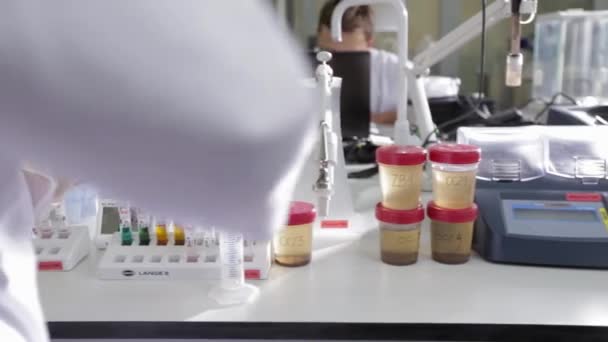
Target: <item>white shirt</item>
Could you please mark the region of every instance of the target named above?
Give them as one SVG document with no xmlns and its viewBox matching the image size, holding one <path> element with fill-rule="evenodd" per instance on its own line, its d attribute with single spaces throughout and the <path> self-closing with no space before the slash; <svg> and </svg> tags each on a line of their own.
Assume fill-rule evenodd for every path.
<svg viewBox="0 0 608 342">
<path fill-rule="evenodd" d="M 398 92 L 399 72 L 399 60 L 396 54 L 384 50 L 372 49 L 370 51 L 370 110 L 372 115 L 386 112 L 397 111 L 399 91 Z M 433 98 L 453 96 L 457 96 L 459 90 L 460 80 L 456 78 L 437 76 L 427 76 L 424 80 L 425 92 L 428 98 Z M 394 125 L 388 125 L 372 123 L 371 129 L 372 133 L 388 136 L 393 136 Z M 408 106 L 408 119 L 415 120 L 416 116 L 412 106 Z"/>
<path fill-rule="evenodd" d="M 398 100 L 399 60 L 396 54 L 384 50 L 372 49 L 370 51 L 370 107 L 371 113 L 379 113 L 397 110 Z M 428 99 L 433 98 L 457 96 L 460 84 L 460 79 L 440 76 L 426 76 L 424 80 L 425 92 Z"/>
<path fill-rule="evenodd" d="M 283 223 L 299 169 L 312 142 L 314 123 L 308 107 L 312 103 L 297 81 L 307 76 L 304 61 L 298 57 L 296 46 L 260 2 L 250 1 L 150 0 L 3 0 L 0 7 L 0 335 L 21 334 L 30 342 L 46 341 L 44 321 L 37 299 L 34 257 L 30 242 L 33 219 L 32 201 L 20 169 L 23 161 L 28 160 L 48 174 L 88 181 L 114 198 L 130 201 L 160 216 L 174 217 L 193 224 L 208 224 L 222 229 L 245 232 L 253 238 L 266 239 Z M 264 47 L 260 48 L 259 37 L 264 37 Z"/>
<path fill-rule="evenodd" d="M 391 111 L 396 111 L 398 103 L 398 82 L 399 72 L 398 55 L 387 51 L 371 48 L 370 53 L 370 110 L 372 114 L 376 114 Z"/>
</svg>

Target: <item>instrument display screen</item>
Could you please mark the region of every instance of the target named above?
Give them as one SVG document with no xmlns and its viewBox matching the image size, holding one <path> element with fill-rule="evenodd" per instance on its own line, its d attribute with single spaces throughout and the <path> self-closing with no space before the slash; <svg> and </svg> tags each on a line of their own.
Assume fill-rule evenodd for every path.
<svg viewBox="0 0 608 342">
<path fill-rule="evenodd" d="M 101 234 L 112 234 L 119 231 L 120 219 L 118 207 L 103 207 L 101 227 Z"/>
<path fill-rule="evenodd" d="M 595 222 L 599 220 L 597 212 L 592 210 L 582 210 L 573 208 L 571 209 L 545 209 L 523 208 L 514 208 L 514 215 L 515 219 L 532 220 L 570 221 L 585 222 Z"/>
</svg>

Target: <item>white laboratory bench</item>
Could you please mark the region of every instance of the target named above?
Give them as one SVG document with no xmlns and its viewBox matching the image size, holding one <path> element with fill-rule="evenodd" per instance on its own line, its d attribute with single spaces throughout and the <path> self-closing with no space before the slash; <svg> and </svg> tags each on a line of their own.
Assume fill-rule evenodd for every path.
<svg viewBox="0 0 608 342">
<path fill-rule="evenodd" d="M 209 322 L 302 323 L 305 331 L 292 324 L 284 326 L 298 336 L 324 337 L 323 332 L 339 333 L 331 329 L 335 324 L 355 327 L 359 324 L 381 324 L 388 329 L 395 324 L 404 328 L 426 329 L 433 334 L 456 327 L 476 327 L 480 332 L 488 326 L 531 326 L 538 325 L 587 327 L 586 332 L 601 333 L 608 340 L 608 271 L 492 264 L 475 255 L 468 263 L 461 265 L 444 265 L 431 260 L 428 221 L 424 221 L 419 261 L 414 265 L 397 267 L 384 264 L 379 260 L 379 244 L 376 224 L 373 215 L 373 205 L 381 197 L 376 179 L 353 182 L 356 206 L 361 212 L 360 225 L 351 231 L 337 230 L 318 232 L 312 263 L 305 267 L 289 268 L 274 265 L 269 280 L 252 282 L 260 287 L 260 296 L 250 304 L 221 308 L 206 296 L 213 283 L 202 281 L 105 281 L 96 279 L 95 268 L 99 254 L 95 252 L 70 272 L 44 272 L 39 274 L 40 295 L 44 312 L 53 332 L 61 337 L 83 334 L 94 338 L 93 328 L 106 329 L 124 322 L 138 322 L 162 329 L 164 322 L 206 322 L 204 326 L 210 330 L 214 325 Z M 356 327 L 358 336 L 394 338 L 407 335 L 364 335 L 379 330 L 369 325 Z M 463 339 L 478 336 L 464 334 Z M 90 322 L 91 329 L 86 325 L 77 322 Z M 282 329 L 283 337 L 291 337 Z M 232 332 L 237 326 L 229 325 Z M 280 324 L 270 327 L 281 328 Z"/>
</svg>

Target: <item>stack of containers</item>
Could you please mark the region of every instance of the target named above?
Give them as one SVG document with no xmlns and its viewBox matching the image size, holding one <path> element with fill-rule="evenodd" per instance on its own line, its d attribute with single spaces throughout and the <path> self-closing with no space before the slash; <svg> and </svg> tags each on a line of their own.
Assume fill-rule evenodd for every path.
<svg viewBox="0 0 608 342">
<path fill-rule="evenodd" d="M 379 165 L 379 173 L 383 199 L 376 207 L 376 217 L 379 221 L 381 258 L 384 263 L 395 265 L 407 265 L 416 263 L 418 256 L 420 233 L 420 225 L 424 218 L 424 210 L 420 202 L 421 187 L 424 167 L 427 157 L 426 151 L 422 148 L 414 146 L 389 145 L 379 148 L 376 152 L 376 159 Z"/>
<path fill-rule="evenodd" d="M 457 264 L 466 263 L 470 257 L 474 222 L 477 218 L 478 210 L 474 202 L 476 175 L 481 156 L 481 150 L 476 146 L 460 144 L 438 144 L 429 148 L 429 158 L 432 169 L 432 178 L 433 200 L 427 204 L 427 214 L 431 220 L 431 243 L 433 259 L 439 262 L 449 264 Z"/>
</svg>

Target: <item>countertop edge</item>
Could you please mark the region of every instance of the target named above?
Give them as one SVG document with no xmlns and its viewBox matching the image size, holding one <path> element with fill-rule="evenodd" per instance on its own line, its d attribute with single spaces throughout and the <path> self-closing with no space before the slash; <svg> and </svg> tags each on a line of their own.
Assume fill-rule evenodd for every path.
<svg viewBox="0 0 608 342">
<path fill-rule="evenodd" d="M 608 339 L 608 327 L 590 326 L 537 325 L 501 324 L 447 324 L 425 323 L 321 323 L 309 322 L 303 323 L 235 322 L 134 322 L 51 322 L 47 323 L 52 339 L 134 339 L 236 339 L 307 340 L 387 340 L 419 341 L 423 340 L 446 341 L 574 341 L 580 342 L 604 340 Z"/>
</svg>

